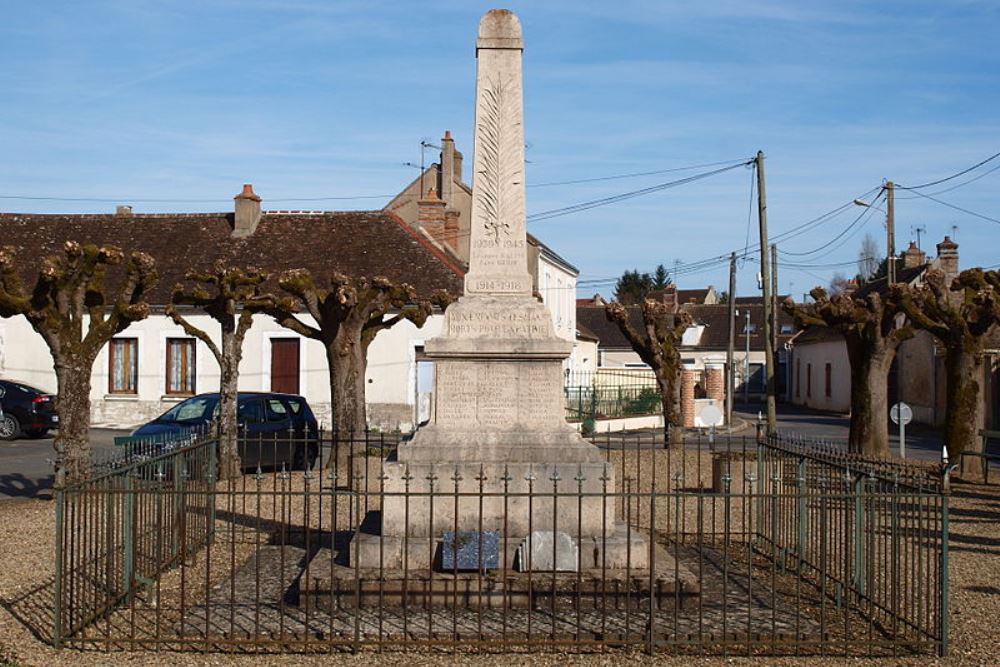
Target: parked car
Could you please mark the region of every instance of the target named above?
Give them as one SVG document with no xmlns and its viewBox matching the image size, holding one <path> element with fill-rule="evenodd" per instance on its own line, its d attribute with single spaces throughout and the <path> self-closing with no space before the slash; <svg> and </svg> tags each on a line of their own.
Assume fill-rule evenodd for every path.
<svg viewBox="0 0 1000 667">
<path fill-rule="evenodd" d="M 13 440 L 23 435 L 34 438 L 44 437 L 51 429 L 57 428 L 59 418 L 55 411 L 55 395 L 16 380 L 2 379 L 0 383 L 0 405 L 2 412 L 0 419 L 0 439 Z"/>
<path fill-rule="evenodd" d="M 310 467 L 314 464 L 319 452 L 318 423 L 304 396 L 276 393 L 240 392 L 237 401 L 237 414 L 239 433 L 239 452 L 244 468 L 269 467 L 280 467 L 282 463 L 293 468 L 304 468 L 307 461 Z M 180 402 L 152 421 L 132 431 L 131 439 L 147 439 L 153 441 L 170 441 L 172 437 L 206 431 L 219 414 L 219 393 L 208 393 L 197 395 Z"/>
</svg>

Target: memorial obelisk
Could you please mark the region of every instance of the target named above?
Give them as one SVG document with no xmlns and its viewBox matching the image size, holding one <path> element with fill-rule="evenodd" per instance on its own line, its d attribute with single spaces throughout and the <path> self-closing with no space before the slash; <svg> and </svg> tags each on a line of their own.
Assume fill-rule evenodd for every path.
<svg viewBox="0 0 1000 667">
<path fill-rule="evenodd" d="M 446 310 L 442 336 L 426 341 L 426 354 L 436 362 L 433 422 L 418 432 L 412 443 L 401 448 L 399 461 L 584 463 L 603 461 L 595 447 L 581 438 L 565 421 L 562 363 L 570 354 L 573 344 L 555 335 L 551 314 L 532 294 L 532 279 L 527 270 L 522 82 L 522 37 L 519 19 L 508 10 L 492 10 L 483 17 L 478 33 L 474 171 L 469 270 L 465 278 L 464 295 Z"/>
<path fill-rule="evenodd" d="M 486 530 L 499 532 L 508 548 L 519 543 L 531 531 L 571 531 L 573 540 L 605 540 L 615 529 L 613 503 L 601 502 L 600 493 L 614 493 L 614 474 L 599 451 L 566 422 L 562 364 L 571 352 L 571 343 L 555 335 L 551 313 L 532 295 L 532 279 L 527 270 L 522 85 L 522 33 L 518 18 L 509 10 L 491 10 L 480 21 L 477 45 L 474 176 L 469 266 L 463 296 L 446 309 L 441 336 L 425 342 L 426 355 L 436 362 L 433 420 L 398 448 L 397 460 L 384 463 L 385 487 L 380 536 L 362 536 L 361 559 L 376 556 L 397 563 L 401 536 L 439 540 L 447 530 Z M 566 480 L 563 490 L 582 490 L 586 498 L 554 500 L 551 490 L 556 479 Z M 456 502 L 428 504 L 426 493 L 470 493 Z M 406 561 L 417 566 L 422 550 L 413 549 Z M 522 493 L 543 494 L 529 503 Z M 482 501 L 472 495 L 485 492 Z"/>
</svg>

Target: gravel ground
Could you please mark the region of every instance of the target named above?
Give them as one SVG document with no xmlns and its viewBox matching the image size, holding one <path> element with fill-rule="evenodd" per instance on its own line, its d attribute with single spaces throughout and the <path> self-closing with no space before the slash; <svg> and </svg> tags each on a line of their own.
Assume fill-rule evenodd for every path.
<svg viewBox="0 0 1000 667">
<path fill-rule="evenodd" d="M 951 657 L 941 660 L 928 656 L 876 660 L 829 658 L 705 658 L 681 656 L 650 656 L 617 651 L 602 655 L 575 655 L 546 649 L 496 656 L 428 649 L 417 651 L 337 655 L 338 664 L 406 664 L 412 667 L 446 664 L 471 665 L 618 665 L 625 660 L 658 665 L 838 665 L 842 664 L 955 665 L 996 665 L 1000 654 L 1000 633 L 995 632 L 995 619 L 1000 618 L 1000 488 L 956 483 L 951 503 Z M 267 656 L 158 652 L 140 652 L 56 651 L 49 646 L 47 633 L 51 625 L 51 591 L 54 526 L 53 502 L 44 500 L 19 500 L 0 503 L 0 665 L 46 665 L 53 664 L 104 665 L 112 661 L 122 664 L 175 664 L 179 665 L 278 664 L 293 660 L 298 664 L 330 664 L 329 656 Z M 671 474 L 680 463 L 685 469 L 683 487 L 710 486 L 710 461 L 706 458 L 681 461 L 676 455 L 670 462 Z M 655 468 L 659 477 L 666 473 L 666 456 L 644 452 L 627 454 L 629 464 L 635 455 L 642 458 L 645 478 Z"/>
</svg>

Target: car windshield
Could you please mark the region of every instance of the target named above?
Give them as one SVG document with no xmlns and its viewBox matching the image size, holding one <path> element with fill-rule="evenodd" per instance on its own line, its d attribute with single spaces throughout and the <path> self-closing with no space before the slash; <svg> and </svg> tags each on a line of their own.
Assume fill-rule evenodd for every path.
<svg viewBox="0 0 1000 667">
<path fill-rule="evenodd" d="M 211 415 L 217 401 L 215 397 L 206 396 L 202 397 L 194 397 L 186 400 L 176 405 L 159 417 L 157 421 L 164 422 L 190 421 L 208 418 Z"/>
</svg>

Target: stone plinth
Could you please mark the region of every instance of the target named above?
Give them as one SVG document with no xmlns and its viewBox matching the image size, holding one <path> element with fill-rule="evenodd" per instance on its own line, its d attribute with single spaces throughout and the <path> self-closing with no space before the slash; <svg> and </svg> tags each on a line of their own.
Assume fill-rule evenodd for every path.
<svg viewBox="0 0 1000 667">
<path fill-rule="evenodd" d="M 601 461 L 570 465 L 553 463 L 397 463 L 389 462 L 384 465 L 385 473 L 382 522 L 382 535 L 419 537 L 436 536 L 452 530 L 497 530 L 505 537 L 524 536 L 531 531 L 560 529 L 588 536 L 605 534 L 615 525 L 613 469 Z M 551 479 L 557 472 L 561 479 L 555 485 Z M 602 496 L 606 487 L 609 496 Z M 455 481 L 456 470 L 460 479 Z"/>
</svg>

